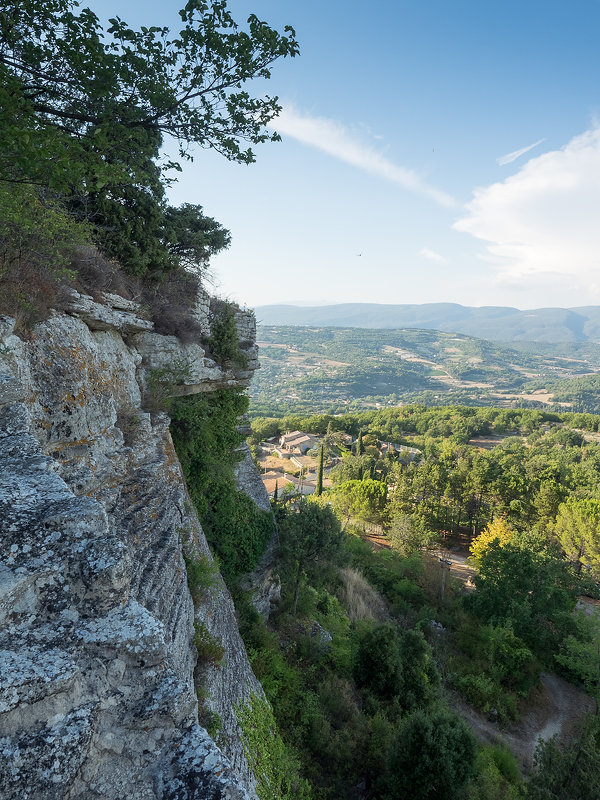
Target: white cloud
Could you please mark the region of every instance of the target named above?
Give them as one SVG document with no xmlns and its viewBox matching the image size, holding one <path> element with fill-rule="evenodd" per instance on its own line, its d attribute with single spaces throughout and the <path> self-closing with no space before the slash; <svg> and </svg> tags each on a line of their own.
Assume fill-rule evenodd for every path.
<svg viewBox="0 0 600 800">
<path fill-rule="evenodd" d="M 271 124 L 272 128 L 285 136 L 289 136 L 303 143 L 321 150 L 338 159 L 367 172 L 397 184 L 406 189 L 415 193 L 426 196 L 445 207 L 452 207 L 456 205 L 454 199 L 447 193 L 429 184 L 415 171 L 395 164 L 354 133 L 335 120 L 303 114 L 288 104 Z"/>
<path fill-rule="evenodd" d="M 428 248 L 422 248 L 419 252 L 420 256 L 434 262 L 438 263 L 443 264 L 447 263 L 447 259 L 440 254 Z"/>
<path fill-rule="evenodd" d="M 600 127 L 596 127 L 572 139 L 560 150 L 552 151 L 530 160 L 514 175 L 501 182 L 475 190 L 473 199 L 466 207 L 467 214 L 453 225 L 456 230 L 468 233 L 488 244 L 482 257 L 497 268 L 497 281 L 519 287 L 544 285 L 550 282 L 586 291 L 582 304 L 598 299 L 600 290 L 600 228 L 598 212 L 600 208 Z"/>
<path fill-rule="evenodd" d="M 530 145 L 500 157 L 497 160 L 498 165 L 503 166 L 513 162 L 526 153 L 543 143 L 547 139 L 543 138 L 534 143 Z"/>
</svg>

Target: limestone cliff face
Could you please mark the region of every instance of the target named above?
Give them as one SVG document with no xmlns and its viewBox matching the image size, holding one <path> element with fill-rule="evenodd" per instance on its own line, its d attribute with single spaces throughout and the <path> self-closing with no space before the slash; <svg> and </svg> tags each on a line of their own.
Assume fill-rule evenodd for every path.
<svg viewBox="0 0 600 800">
<path fill-rule="evenodd" d="M 210 557 L 208 547 L 188 497 L 164 413 L 141 410 L 151 376 L 182 363 L 181 375 L 170 373 L 171 391 L 186 393 L 247 384 L 257 363 L 251 316 L 238 314 L 239 337 L 250 359 L 245 371 L 224 371 L 206 356 L 200 343 L 181 344 L 176 338 L 158 335 L 130 302 L 110 295 L 102 305 L 85 296 L 73 295 L 68 313 L 58 313 L 38 327 L 28 341 L 14 335 L 12 320 L 0 317 L 0 796 L 5 800 L 76 798 L 179 800 L 209 797 L 255 798 L 255 784 L 243 753 L 234 707 L 260 688 L 253 675 L 237 630 L 231 598 L 221 580 L 195 612 L 187 587 L 181 540 Z M 193 680 L 196 653 L 193 643 L 195 613 L 226 649 L 222 667 L 205 667 L 207 702 L 224 722 L 217 746 L 198 723 L 198 706 Z"/>
</svg>

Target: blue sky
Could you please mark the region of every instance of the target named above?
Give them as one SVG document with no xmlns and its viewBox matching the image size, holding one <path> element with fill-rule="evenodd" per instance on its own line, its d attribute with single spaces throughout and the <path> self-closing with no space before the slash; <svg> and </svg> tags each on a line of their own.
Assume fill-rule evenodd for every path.
<svg viewBox="0 0 600 800">
<path fill-rule="evenodd" d="M 257 162 L 250 166 L 232 164 L 213 152 L 199 149 L 170 194 L 173 203 L 196 202 L 233 232 L 232 248 L 213 260 L 217 292 L 244 304 L 368 302 L 415 303 L 447 301 L 475 305 L 510 305 L 522 308 L 600 304 L 600 2 L 594 0 L 549 1 L 443 0 L 353 2 L 349 0 L 230 0 L 229 7 L 240 24 L 252 12 L 279 29 L 291 23 L 300 42 L 301 56 L 274 65 L 272 80 L 255 84 L 254 92 L 279 95 L 284 111 L 274 125 L 284 140 L 256 148 Z M 133 25 L 166 24 L 178 28 L 177 3 L 95 0 L 88 3 L 101 17 L 119 15 Z"/>
</svg>

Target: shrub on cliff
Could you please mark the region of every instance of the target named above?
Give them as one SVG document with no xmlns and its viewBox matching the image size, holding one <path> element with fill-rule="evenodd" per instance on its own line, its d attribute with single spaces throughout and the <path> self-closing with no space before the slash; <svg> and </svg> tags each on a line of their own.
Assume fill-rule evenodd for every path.
<svg viewBox="0 0 600 800">
<path fill-rule="evenodd" d="M 235 318 L 235 306 L 227 301 L 219 299 L 214 299 L 211 304 L 210 313 L 210 322 L 211 332 L 208 342 L 209 352 L 218 363 L 226 366 L 233 365 L 239 367 L 246 367 L 247 359 L 244 353 L 240 350 L 238 333 Z"/>
<path fill-rule="evenodd" d="M 237 430 L 238 418 L 247 411 L 248 398 L 241 390 L 227 389 L 208 394 L 196 395 L 174 399 L 170 407 L 172 438 L 184 471 L 190 495 L 198 512 L 204 531 L 214 553 L 218 555 L 223 575 L 230 578 L 253 569 L 263 552 L 273 532 L 272 513 L 260 511 L 249 497 L 236 489 L 233 467 L 240 455 L 236 450 L 243 441 L 243 437 Z"/>
<path fill-rule="evenodd" d="M 16 317 L 20 328 L 33 324 L 44 317 L 57 297 L 61 283 L 72 279 L 71 260 L 77 248 L 84 246 L 90 241 L 90 228 L 86 225 L 79 224 L 69 216 L 53 194 L 28 185 L 10 185 L 0 183 L 0 313 Z"/>
</svg>

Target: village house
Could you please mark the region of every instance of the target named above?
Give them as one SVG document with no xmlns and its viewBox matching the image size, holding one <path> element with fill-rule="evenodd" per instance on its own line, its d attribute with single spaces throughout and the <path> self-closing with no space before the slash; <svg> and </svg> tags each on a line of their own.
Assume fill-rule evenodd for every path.
<svg viewBox="0 0 600 800">
<path fill-rule="evenodd" d="M 299 478 L 280 472 L 274 471 L 269 471 L 260 476 L 270 499 L 274 496 L 276 485 L 279 498 L 287 490 L 288 493 L 293 487 L 293 493 L 297 494 L 308 495 L 313 494 L 316 490 L 316 483 L 303 477 Z"/>
<path fill-rule="evenodd" d="M 319 437 L 299 431 L 294 431 L 280 436 L 279 444 L 282 451 L 295 454 L 304 455 L 308 450 L 313 449 L 319 444 Z"/>
<path fill-rule="evenodd" d="M 261 475 L 262 482 L 269 497 L 273 497 L 277 486 L 278 495 L 282 494 L 286 486 L 290 485 L 294 487 L 294 491 L 298 489 L 298 482 L 290 476 L 282 472 L 270 471 Z"/>
</svg>

